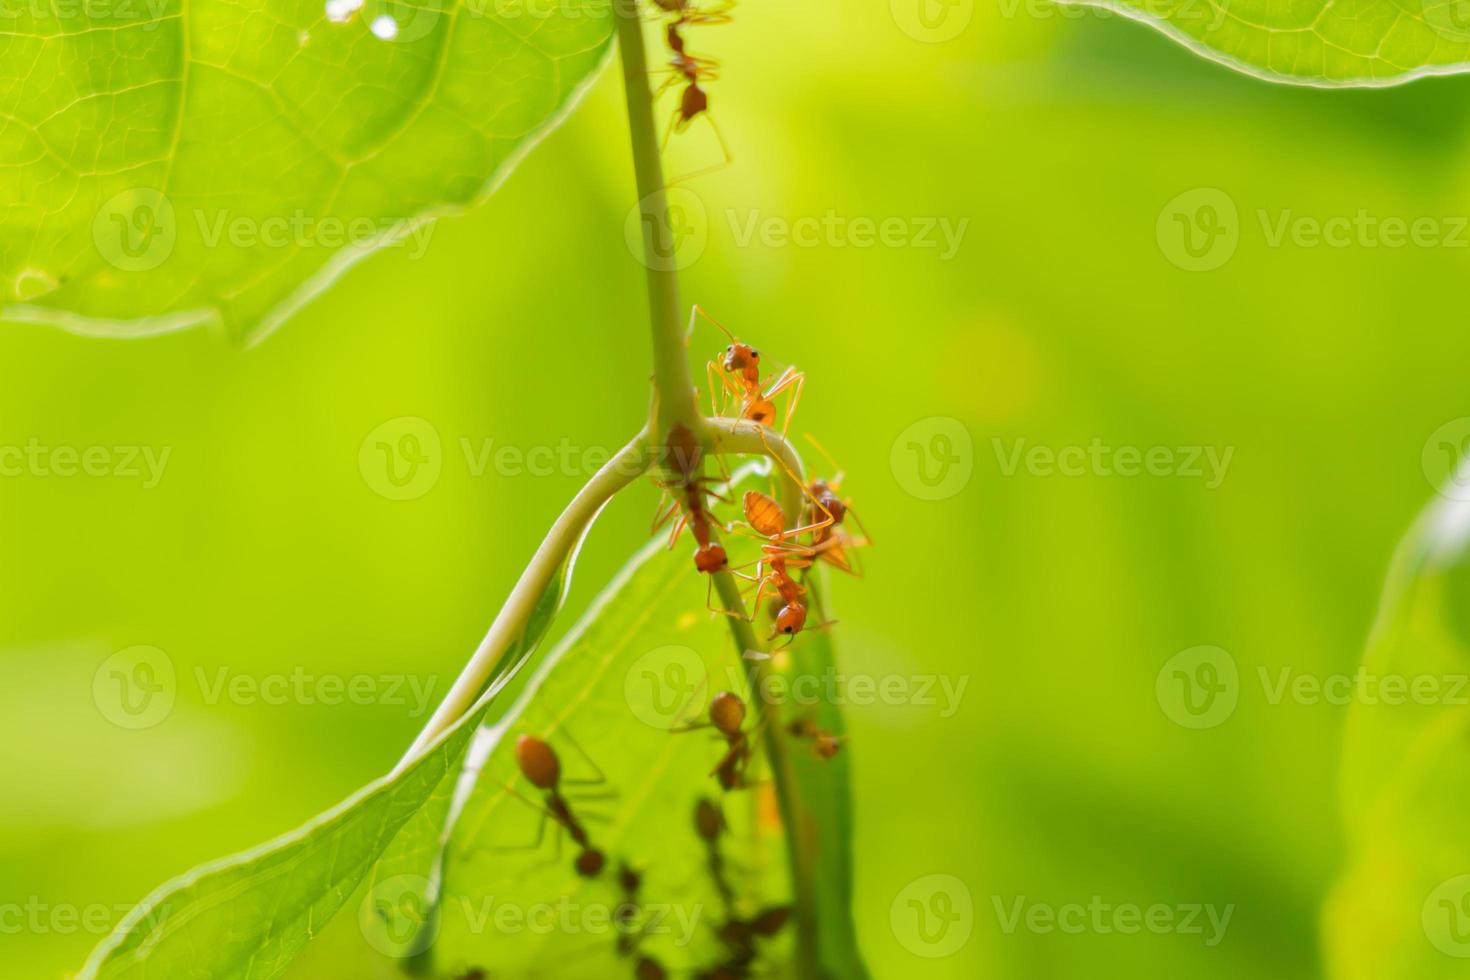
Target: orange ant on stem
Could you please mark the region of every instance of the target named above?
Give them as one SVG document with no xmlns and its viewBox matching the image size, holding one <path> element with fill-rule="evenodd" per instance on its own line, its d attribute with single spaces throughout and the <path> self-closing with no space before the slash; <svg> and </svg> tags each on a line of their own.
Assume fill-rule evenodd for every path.
<svg viewBox="0 0 1470 980">
<path fill-rule="evenodd" d="M 605 864 L 605 854 L 592 846 L 584 824 L 577 819 L 566 796 L 562 791 L 563 785 L 597 785 L 606 781 L 600 772 L 596 779 L 562 779 L 559 756 L 545 740 L 524 733 L 516 740 L 516 763 L 524 777 L 544 793 L 544 803 L 538 806 L 507 785 L 507 790 L 541 812 L 542 816 L 535 840 L 523 849 L 536 849 L 544 838 L 547 818 L 557 824 L 557 853 L 559 857 L 562 830 L 568 834 L 580 850 L 574 864 L 577 874 L 588 878 L 597 876 Z M 595 763 L 583 752 L 583 756 L 596 769 Z"/>
<path fill-rule="evenodd" d="M 718 388 L 728 399 L 733 396 L 740 404 L 739 419 L 752 421 L 764 426 L 774 425 L 776 413 L 774 401 L 777 396 L 789 390 L 787 406 L 782 429 L 783 436 L 787 433 L 805 382 L 805 374 L 791 365 L 774 378 L 761 379 L 760 370 L 760 352 L 748 344 L 739 341 L 731 331 L 696 304 L 691 311 L 690 323 L 686 335 L 691 337 L 698 318 L 702 317 L 726 335 L 730 342 L 723 352 L 707 363 L 707 378 L 713 415 L 722 416 L 724 405 L 716 403 L 715 392 Z"/>
<path fill-rule="evenodd" d="M 825 448 L 808 433 L 805 437 L 816 448 L 833 468 L 835 475 L 828 478 L 815 478 L 807 485 L 807 496 L 814 511 L 818 510 L 831 517 L 831 522 L 814 530 L 812 540 L 820 558 L 848 574 L 861 575 L 861 570 L 852 556 L 852 549 L 871 545 L 871 538 L 849 499 L 839 496 L 845 474 Z M 854 538 L 843 526 L 848 515 L 852 517 L 861 535 Z"/>
<path fill-rule="evenodd" d="M 755 576 L 741 575 L 757 583 L 753 606 L 757 609 L 768 590 L 774 591 L 783 603 L 776 615 L 771 639 L 781 634 L 792 638 L 806 627 L 808 605 L 803 598 L 807 589 L 793 578 L 791 570 L 810 568 L 824 549 L 835 544 L 835 538 L 822 545 L 793 543 L 793 539 L 809 533 L 816 534 L 833 525 L 834 517 L 829 513 L 819 521 L 788 529 L 784 512 L 774 499 L 757 491 L 747 491 L 744 497 L 744 509 L 748 525 L 757 536 L 764 538 L 760 557 L 753 563 L 758 568 Z M 824 505 L 813 497 L 815 505 L 821 509 Z M 832 624 L 828 622 L 814 628 L 826 628 Z"/>
<path fill-rule="evenodd" d="M 656 533 L 674 514 L 682 511 L 670 534 L 669 548 L 673 547 L 686 524 L 690 527 L 698 545 L 693 557 L 698 571 L 711 574 L 728 566 L 728 559 L 724 548 L 713 539 L 712 528 L 716 523 L 704 505 L 707 496 L 723 499 L 709 490 L 706 485 L 714 480 L 699 473 L 703 452 L 693 434 L 685 425 L 673 426 L 667 441 L 667 451 L 671 459 L 666 460 L 679 476 L 676 480 L 655 482 L 664 491 L 677 491 L 674 501 L 666 511 L 661 503 L 650 533 Z"/>
</svg>

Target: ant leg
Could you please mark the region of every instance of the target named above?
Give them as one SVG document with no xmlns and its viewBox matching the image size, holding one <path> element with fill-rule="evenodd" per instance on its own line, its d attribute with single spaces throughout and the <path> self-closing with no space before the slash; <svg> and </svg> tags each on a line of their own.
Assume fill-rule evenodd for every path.
<svg viewBox="0 0 1470 980">
<path fill-rule="evenodd" d="M 760 434 L 763 444 L 768 450 L 767 456 L 773 459 L 785 472 L 788 477 L 801 488 L 802 495 L 810 501 L 814 509 L 824 515 L 826 519 L 815 528 L 820 529 L 834 523 L 835 519 L 828 509 L 812 491 L 809 484 L 803 481 L 787 462 L 783 455 L 770 451 L 770 446 L 765 437 L 764 429 L 760 429 Z M 787 373 L 782 375 L 782 381 L 771 391 L 774 393 L 792 382 L 786 379 L 791 369 Z M 780 536 L 785 537 L 798 533 L 794 531 L 783 531 Z"/>
<path fill-rule="evenodd" d="M 681 514 L 679 519 L 674 525 L 672 529 L 667 547 L 671 550 L 674 546 L 688 521 L 688 514 Z"/>
<path fill-rule="evenodd" d="M 697 304 L 694 304 L 691 311 L 691 318 L 686 339 L 693 332 L 696 316 L 702 318 L 712 324 L 729 338 L 732 342 L 736 339 L 733 333 L 719 321 Z"/>
<path fill-rule="evenodd" d="M 803 437 L 814 446 L 833 469 L 834 475 L 827 479 L 827 484 L 838 492 L 845 477 L 845 470 L 839 465 L 835 459 L 816 438 L 809 433 L 804 433 Z"/>
<path fill-rule="evenodd" d="M 743 745 L 732 745 L 716 765 L 710 770 L 709 775 L 714 777 L 722 769 L 733 760 L 737 758 L 743 753 L 748 753 L 747 747 Z"/>
<path fill-rule="evenodd" d="M 664 507 L 664 499 L 668 499 L 669 495 L 665 492 L 657 507 L 654 520 L 650 527 L 649 535 L 656 534 L 666 524 L 679 509 L 679 500 L 673 499 L 667 511 Z"/>
<path fill-rule="evenodd" d="M 666 188 L 682 182 L 715 173 L 732 165 L 735 159 L 721 131 L 711 115 L 707 111 L 702 114 L 709 124 L 720 147 L 723 158 L 721 162 L 704 167 L 684 174 L 666 183 Z M 707 79 L 717 79 L 719 74 L 705 74 Z"/>
<path fill-rule="evenodd" d="M 783 439 L 787 435 L 792 418 L 799 402 L 805 379 L 805 374 L 789 366 L 778 379 L 776 383 L 764 394 L 765 399 L 769 401 L 774 399 L 781 391 L 791 388 L 791 393 L 788 397 L 788 404 L 782 431 Z"/>
<path fill-rule="evenodd" d="M 864 525 L 858 512 L 845 502 L 847 513 L 852 516 L 862 536 L 861 540 L 852 542 L 853 546 L 866 546 L 872 543 L 871 536 Z"/>
<path fill-rule="evenodd" d="M 544 839 L 547 821 L 551 818 L 551 812 L 542 804 L 538 804 L 508 785 L 502 787 L 510 794 L 528 806 L 538 811 L 540 815 L 534 840 L 530 844 L 522 845 L 496 846 L 488 849 L 494 851 L 517 851 L 538 849 Z"/>
<path fill-rule="evenodd" d="M 678 127 L 676 127 L 682 111 L 676 107 L 671 116 L 670 121 L 660 146 L 660 154 L 665 153 L 672 136 Z"/>
<path fill-rule="evenodd" d="M 713 586 L 713 577 L 711 574 L 707 588 L 707 599 L 706 603 L 707 607 L 711 612 L 723 614 L 745 622 L 749 622 L 753 621 L 751 617 L 742 611 L 738 612 L 719 607 L 714 606 L 712 594 Z"/>
<path fill-rule="evenodd" d="M 596 779 L 563 779 L 562 782 L 566 785 L 599 785 L 607 782 L 605 776 L 594 760 L 564 726 L 561 730 L 562 736 L 566 738 L 596 773 Z"/>
<path fill-rule="evenodd" d="M 707 390 L 710 398 L 711 412 L 712 416 L 718 417 L 720 414 L 720 407 L 716 402 L 716 385 L 715 380 L 717 368 L 714 361 L 708 361 L 706 365 L 707 383 Z M 720 386 L 721 392 L 725 391 L 723 384 Z"/>
</svg>

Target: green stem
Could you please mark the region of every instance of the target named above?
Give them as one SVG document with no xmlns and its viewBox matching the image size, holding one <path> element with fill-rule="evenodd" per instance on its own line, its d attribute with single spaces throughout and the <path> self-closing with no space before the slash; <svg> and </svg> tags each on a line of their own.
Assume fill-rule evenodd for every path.
<svg viewBox="0 0 1470 980">
<path fill-rule="evenodd" d="M 773 461 L 780 485 L 778 501 L 788 517 L 795 520 L 801 511 L 805 494 L 803 487 L 803 463 L 795 449 L 781 433 L 755 422 L 718 417 L 705 419 L 706 428 L 712 433 L 715 453 L 743 455 L 766 455 Z"/>
<path fill-rule="evenodd" d="M 633 0 L 614 0 L 616 17 L 643 242 L 643 255 L 649 300 L 657 397 L 657 431 L 666 434 L 679 422 L 699 434 L 695 389 L 689 370 L 682 322 L 677 269 L 671 256 L 656 247 L 655 234 L 667 242 L 673 239 L 661 163 L 639 8 Z"/>
<path fill-rule="evenodd" d="M 672 236 L 653 113 L 641 19 L 635 1 L 614 0 L 643 240 L 643 254 L 649 297 L 657 410 L 653 424 L 661 442 L 679 425 L 690 430 L 706 450 L 772 454 L 771 444 L 760 438 L 759 425 L 720 420 L 723 429 L 700 417 L 682 326 L 676 263 L 656 248 L 655 233 L 671 242 Z M 802 809 L 785 748 L 780 706 L 766 701 L 768 663 L 765 647 L 753 633 L 735 577 L 727 570 L 712 575 L 724 609 L 740 616 L 727 617 L 768 736 L 763 740 L 777 790 L 792 871 L 797 937 L 796 967 L 799 976 L 819 976 L 815 914 L 815 853 L 801 828 L 811 825 L 810 814 Z M 783 507 L 793 514 L 800 513 L 800 461 L 782 439 L 776 452 L 784 463 Z"/>
<path fill-rule="evenodd" d="M 818 957 L 816 910 L 816 850 L 804 829 L 814 825 L 814 818 L 800 796 L 785 737 L 786 725 L 779 700 L 770 697 L 768 653 L 747 620 L 726 616 L 743 663 L 759 719 L 759 728 L 767 733 L 762 740 L 776 790 L 791 874 L 796 935 L 796 977 L 816 978 L 822 974 Z M 729 571 L 714 572 L 714 583 L 725 609 L 745 611 L 738 582 Z"/>
<path fill-rule="evenodd" d="M 393 772 L 397 773 L 410 764 L 443 732 L 472 707 L 524 630 L 531 616 L 554 577 L 582 539 L 593 518 L 613 495 L 646 471 L 655 457 L 646 429 L 617 453 L 582 487 L 555 522 L 520 577 L 470 661 Z"/>
<path fill-rule="evenodd" d="M 818 924 L 815 919 L 817 842 L 812 838 L 818 820 L 801 793 L 783 737 L 786 725 L 780 701 L 767 698 L 770 661 L 763 658 L 767 651 L 747 620 L 727 616 L 738 649 L 757 653 L 755 658 L 741 656 L 766 735 L 763 741 L 775 784 L 792 875 L 797 951 L 798 977 L 816 977 L 822 974 L 818 957 Z M 794 519 L 803 510 L 802 461 L 784 436 L 756 422 L 716 417 L 705 420 L 718 453 L 770 456 L 780 479 L 779 497 L 783 510 Z M 725 609 L 745 611 L 737 580 L 725 570 L 715 575 L 715 585 Z"/>
</svg>

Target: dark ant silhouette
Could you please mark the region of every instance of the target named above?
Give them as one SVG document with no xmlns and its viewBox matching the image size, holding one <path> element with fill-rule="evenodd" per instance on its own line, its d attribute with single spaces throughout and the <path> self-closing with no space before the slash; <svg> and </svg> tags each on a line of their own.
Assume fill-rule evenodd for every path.
<svg viewBox="0 0 1470 980">
<path fill-rule="evenodd" d="M 728 913 L 732 910 L 735 902 L 735 894 L 727 874 L 727 868 L 720 844 L 720 838 L 727 828 L 722 811 L 713 801 L 706 797 L 697 799 L 694 815 L 694 824 L 697 834 L 706 847 L 706 866 L 712 882 Z"/>
<path fill-rule="evenodd" d="M 810 741 L 814 755 L 821 760 L 831 759 L 839 752 L 843 739 L 818 726 L 815 720 L 809 717 L 791 722 L 786 729 L 792 737 Z"/>
<path fill-rule="evenodd" d="M 694 827 L 706 849 L 706 862 L 710 877 L 725 909 L 725 921 L 715 927 L 715 934 L 727 950 L 727 957 L 708 969 L 696 972 L 695 976 L 704 980 L 719 980 L 749 976 L 752 965 L 757 956 L 759 940 L 776 935 L 789 919 L 791 909 L 786 906 L 767 907 L 749 919 L 735 915 L 736 897 L 728 876 L 727 866 L 719 841 L 728 830 L 722 811 L 716 803 L 705 796 L 695 802 Z"/>
<path fill-rule="evenodd" d="M 605 854 L 592 845 L 584 823 L 578 819 L 562 789 L 563 785 L 596 785 L 607 781 L 599 774 L 596 779 L 562 779 L 560 761 L 555 751 L 545 740 L 524 733 L 516 741 L 516 762 L 523 776 L 544 793 L 542 805 L 527 799 L 510 787 L 506 789 L 542 813 L 535 840 L 523 849 L 537 849 L 544 838 L 547 818 L 557 825 L 557 852 L 559 857 L 563 830 L 568 834 L 579 849 L 574 865 L 576 873 L 584 877 L 596 877 L 605 865 Z M 582 752 L 585 759 L 596 768 L 590 757 Z"/>
<path fill-rule="evenodd" d="M 642 883 L 642 874 L 624 862 L 620 864 L 618 878 L 619 888 L 622 893 L 622 901 L 614 913 L 615 924 L 618 928 L 617 953 L 621 958 L 634 958 L 633 971 L 635 980 L 667 980 L 668 974 L 662 964 L 652 957 L 640 952 L 640 946 L 645 933 L 641 928 L 634 929 L 634 923 L 639 913 L 639 895 Z"/>
<path fill-rule="evenodd" d="M 678 733 L 688 732 L 712 726 L 727 745 L 727 751 L 711 771 L 710 775 L 715 776 L 724 790 L 729 791 L 747 787 L 746 773 L 752 754 L 752 736 L 747 734 L 742 728 L 747 712 L 746 704 L 739 696 L 729 691 L 720 691 L 709 703 L 708 721 L 689 724 L 671 731 Z"/>
</svg>

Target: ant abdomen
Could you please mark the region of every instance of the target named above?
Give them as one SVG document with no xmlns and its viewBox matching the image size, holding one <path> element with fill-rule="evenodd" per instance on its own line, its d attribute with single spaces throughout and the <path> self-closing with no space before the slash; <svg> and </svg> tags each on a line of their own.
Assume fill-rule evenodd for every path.
<svg viewBox="0 0 1470 980">
<path fill-rule="evenodd" d="M 746 707 L 740 696 L 728 691 L 724 691 L 717 694 L 711 701 L 709 712 L 711 724 L 723 734 L 729 736 L 739 732 L 746 715 Z"/>
<path fill-rule="evenodd" d="M 540 789 L 546 790 L 555 788 L 559 780 L 559 761 L 554 751 L 545 741 L 528 734 L 523 734 L 518 739 L 516 745 L 516 757 L 518 766 L 525 778 Z"/>
</svg>

